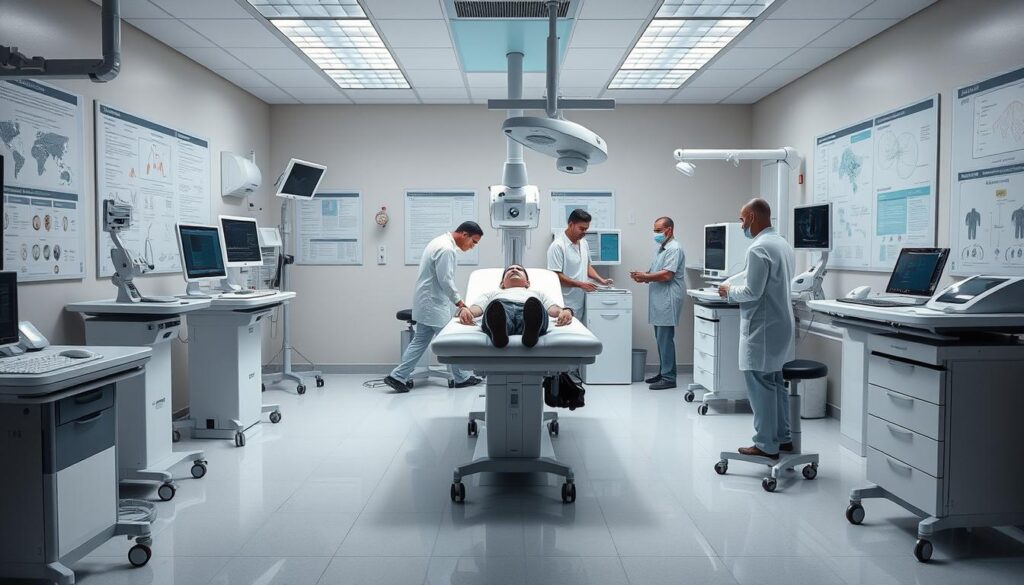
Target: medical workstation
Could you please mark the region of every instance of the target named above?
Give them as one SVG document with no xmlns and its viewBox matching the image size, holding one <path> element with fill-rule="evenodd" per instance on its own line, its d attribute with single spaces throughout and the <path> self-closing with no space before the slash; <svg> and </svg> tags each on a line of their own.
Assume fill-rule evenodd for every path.
<svg viewBox="0 0 1024 585">
<path fill-rule="evenodd" d="M 1024 3 L 1011 0 L 0 0 L 0 188 L 4 199 L 0 295 L 0 583 L 250 585 L 842 584 L 1024 584 L 1024 465 L 1015 462 L 1024 392 Z"/>
</svg>

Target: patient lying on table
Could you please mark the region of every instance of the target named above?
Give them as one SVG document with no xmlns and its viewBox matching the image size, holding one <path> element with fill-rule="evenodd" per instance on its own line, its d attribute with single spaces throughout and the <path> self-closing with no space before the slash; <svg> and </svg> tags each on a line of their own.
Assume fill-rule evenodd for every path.
<svg viewBox="0 0 1024 585">
<path fill-rule="evenodd" d="M 556 326 L 564 326 L 572 322 L 573 310 L 556 305 L 543 291 L 530 289 L 527 271 L 521 265 L 510 265 L 503 273 L 498 289 L 483 294 L 470 305 L 460 310 L 458 317 L 461 323 L 472 326 L 474 317 L 483 316 L 481 327 L 494 346 L 500 348 L 507 346 L 510 335 L 521 335 L 523 346 L 534 347 L 540 337 L 548 331 L 548 316 L 556 318 Z"/>
</svg>

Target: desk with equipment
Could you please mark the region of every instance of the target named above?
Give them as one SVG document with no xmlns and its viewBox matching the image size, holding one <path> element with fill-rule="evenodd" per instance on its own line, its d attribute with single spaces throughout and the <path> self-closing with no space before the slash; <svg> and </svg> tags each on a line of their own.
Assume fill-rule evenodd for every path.
<svg viewBox="0 0 1024 585">
<path fill-rule="evenodd" d="M 976 276 L 955 284 L 931 297 L 923 307 L 880 307 L 834 301 L 810 300 L 811 310 L 831 316 L 833 324 L 860 335 L 866 347 L 863 375 L 864 389 L 846 378 L 846 352 L 844 348 L 843 422 L 859 414 L 847 411 L 847 394 L 867 404 L 863 438 L 867 459 L 867 478 L 874 486 L 852 490 L 846 519 L 857 525 L 866 517 L 862 499 L 885 497 L 924 518 L 918 525 L 918 540 L 913 553 L 922 562 L 932 555 L 931 534 L 948 528 L 1017 525 L 1024 523 L 1024 500 L 1019 496 L 1024 472 L 1015 462 L 1019 440 L 1019 415 L 1024 409 L 1024 393 L 1019 392 L 1024 373 L 1024 343 L 1011 334 L 1024 333 L 1024 277 Z"/>
<path fill-rule="evenodd" d="M 189 409 L 191 436 L 198 438 L 233 438 L 237 447 L 245 446 L 247 431 L 259 423 L 262 412 L 269 412 L 271 422 L 275 424 L 281 420 L 280 407 L 275 404 L 262 404 L 262 324 L 275 308 L 296 297 L 295 292 L 234 290 L 228 282 L 220 230 L 217 226 L 179 224 L 176 228 L 188 298 L 209 298 L 210 306 L 190 313 L 188 320 L 189 356 Z M 213 290 L 204 290 L 201 285 L 210 281 L 219 281 L 219 287 Z M 259 255 L 258 240 L 250 238 L 249 243 Z"/>
<path fill-rule="evenodd" d="M 63 585 L 74 583 L 74 574 L 68 567 L 116 535 L 135 537 L 137 542 L 128 552 L 129 561 L 136 566 L 146 565 L 151 556 L 151 504 L 141 503 L 142 515 L 130 519 L 120 513 L 117 486 L 116 410 L 121 391 L 133 392 L 130 382 L 142 375 L 152 350 L 142 347 L 90 347 L 49 346 L 41 336 L 19 342 L 16 276 L 12 272 L 0 273 L 0 346 L 9 357 L 0 357 L 0 459 L 4 466 L 4 481 L 0 483 L 0 579 L 44 579 Z M 27 323 L 22 325 L 30 336 L 36 331 Z"/>
</svg>

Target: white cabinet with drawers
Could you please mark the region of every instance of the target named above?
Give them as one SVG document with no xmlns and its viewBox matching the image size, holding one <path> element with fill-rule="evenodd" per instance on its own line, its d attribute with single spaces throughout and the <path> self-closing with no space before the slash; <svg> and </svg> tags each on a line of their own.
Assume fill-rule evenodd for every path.
<svg viewBox="0 0 1024 585">
<path fill-rule="evenodd" d="M 699 407 L 698 412 L 705 415 L 708 411 L 708 403 L 719 400 L 747 400 L 747 393 L 742 374 L 738 369 L 739 319 L 739 309 L 737 305 L 724 304 L 705 304 L 694 302 L 694 334 L 693 373 L 694 383 L 689 386 L 685 398 L 688 402 L 694 400 L 696 391 L 703 391 L 702 399 L 704 403 Z"/>
<path fill-rule="evenodd" d="M 630 291 L 616 289 L 612 291 L 600 291 L 587 294 L 585 302 L 585 319 L 587 328 L 601 340 L 603 348 L 593 364 L 585 366 L 583 371 L 584 381 L 590 384 L 631 384 L 632 350 L 632 295 Z"/>
</svg>

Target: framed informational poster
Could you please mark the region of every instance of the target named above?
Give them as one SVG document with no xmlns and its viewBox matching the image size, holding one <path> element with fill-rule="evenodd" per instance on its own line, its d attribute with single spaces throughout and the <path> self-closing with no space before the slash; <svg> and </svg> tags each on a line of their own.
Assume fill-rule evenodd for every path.
<svg viewBox="0 0 1024 585">
<path fill-rule="evenodd" d="M 569 214 L 575 209 L 582 209 L 592 214 L 591 229 L 615 229 L 615 199 L 613 191 L 566 191 L 550 191 L 550 219 L 552 232 L 565 228 Z"/>
<path fill-rule="evenodd" d="M 361 193 L 353 191 L 319 190 L 311 200 L 296 200 L 295 221 L 295 259 L 297 264 L 312 265 L 363 265 L 363 247 L 362 224 L 363 213 Z"/>
<path fill-rule="evenodd" d="M 433 239 L 443 233 L 453 231 L 462 221 L 478 221 L 477 195 L 475 191 L 467 190 L 407 190 L 405 197 L 405 265 L 418 265 L 425 247 Z M 468 252 L 456 254 L 457 262 L 460 265 L 479 265 L 479 251 L 475 248 Z"/>
</svg>

